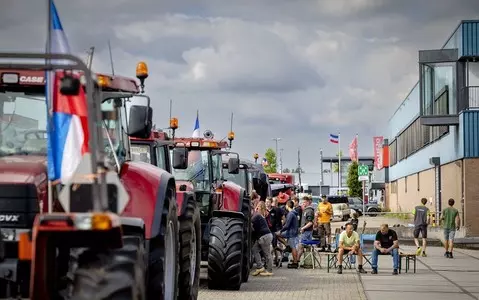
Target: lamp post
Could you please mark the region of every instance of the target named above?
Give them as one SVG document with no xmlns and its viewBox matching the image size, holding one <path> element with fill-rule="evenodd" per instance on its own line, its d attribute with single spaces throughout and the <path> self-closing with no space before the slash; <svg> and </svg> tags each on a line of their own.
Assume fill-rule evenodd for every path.
<svg viewBox="0 0 479 300">
<path fill-rule="evenodd" d="M 283 150 L 281 147 L 280 152 L 280 172 L 282 175 L 283 171 L 283 163 L 282 156 L 284 148 Z"/>
<path fill-rule="evenodd" d="M 278 142 L 281 141 L 281 138 L 272 138 L 273 141 L 275 141 L 275 152 L 276 156 L 275 154 L 276 162 L 275 160 L 276 167 L 277 169 L 278 165 Z"/>
<path fill-rule="evenodd" d="M 260 154 L 256 153 L 253 155 L 254 161 L 255 159 L 255 164 L 257 164 L 257 161 L 259 157 L 259 155 Z"/>
</svg>

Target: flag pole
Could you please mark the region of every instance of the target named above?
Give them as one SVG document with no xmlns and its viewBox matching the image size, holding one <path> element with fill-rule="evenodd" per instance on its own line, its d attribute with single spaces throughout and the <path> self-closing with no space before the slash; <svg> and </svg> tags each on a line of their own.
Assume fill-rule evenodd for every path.
<svg viewBox="0 0 479 300">
<path fill-rule="evenodd" d="M 341 179 L 341 153 L 340 138 L 340 134 L 338 131 L 338 159 L 339 157 L 338 164 L 338 195 L 341 195 L 339 194 L 341 191 L 341 184 L 342 186 Z"/>
<path fill-rule="evenodd" d="M 52 48 L 51 50 L 52 22 L 52 0 L 47 0 L 47 10 L 48 8 L 47 15 L 48 15 L 47 22 L 47 41 L 46 50 L 47 54 L 51 54 Z M 52 99 L 51 94 L 52 90 L 49 88 L 50 84 L 51 76 L 50 77 L 51 72 L 47 70 L 46 75 L 47 73 L 47 80 L 46 84 L 47 94 L 46 100 L 47 108 L 47 126 L 49 127 L 51 126 L 50 121 L 50 110 L 51 106 L 50 99 Z M 48 183 L 48 213 L 53 213 L 53 185 L 51 180 L 49 178 Z M 43 213 L 43 206 L 41 212 L 39 213 Z M 48 58 L 47 65 L 50 61 Z"/>
</svg>

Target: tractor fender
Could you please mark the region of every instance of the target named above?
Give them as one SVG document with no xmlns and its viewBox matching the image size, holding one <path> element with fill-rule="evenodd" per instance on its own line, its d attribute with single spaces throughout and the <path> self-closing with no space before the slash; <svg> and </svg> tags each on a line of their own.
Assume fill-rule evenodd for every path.
<svg viewBox="0 0 479 300">
<path fill-rule="evenodd" d="M 222 209 L 228 211 L 241 212 L 243 201 L 244 196 L 245 198 L 246 193 L 245 189 L 234 183 L 227 181 L 223 183 L 223 205 Z"/>
<path fill-rule="evenodd" d="M 144 237 L 145 235 L 145 224 L 143 220 L 144 219 L 133 217 L 120 217 L 121 224 L 122 230 L 123 235 L 135 235 L 139 234 Z"/>
<path fill-rule="evenodd" d="M 219 217 L 217 218 L 223 217 L 234 218 L 244 220 L 246 219 L 243 213 L 234 211 L 216 210 L 212 212 L 212 216 L 215 217 Z"/>
<path fill-rule="evenodd" d="M 175 181 L 172 175 L 166 171 L 158 168 L 148 163 L 128 161 L 123 164 L 120 174 L 120 178 L 129 195 L 129 201 L 125 209 L 121 214 L 121 217 L 139 218 L 144 221 L 145 235 L 145 239 L 149 239 L 158 236 L 160 232 L 162 217 L 162 213 L 168 193 L 172 191 L 171 199 L 175 202 Z"/>
<path fill-rule="evenodd" d="M 177 191 L 176 194 L 177 212 L 177 216 L 182 216 L 186 213 L 189 199 L 195 199 L 195 196 L 193 192 L 187 191 Z"/>
</svg>

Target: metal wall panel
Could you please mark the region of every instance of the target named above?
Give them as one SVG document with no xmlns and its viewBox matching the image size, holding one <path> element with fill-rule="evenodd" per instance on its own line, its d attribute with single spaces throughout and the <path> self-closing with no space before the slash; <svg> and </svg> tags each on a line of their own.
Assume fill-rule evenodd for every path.
<svg viewBox="0 0 479 300">
<path fill-rule="evenodd" d="M 463 112 L 463 130 L 464 152 L 464 158 L 475 158 L 479 157 L 479 110 L 472 110 Z"/>
<path fill-rule="evenodd" d="M 479 21 L 464 21 L 462 25 L 462 47 L 461 51 L 462 57 L 479 57 Z"/>
</svg>

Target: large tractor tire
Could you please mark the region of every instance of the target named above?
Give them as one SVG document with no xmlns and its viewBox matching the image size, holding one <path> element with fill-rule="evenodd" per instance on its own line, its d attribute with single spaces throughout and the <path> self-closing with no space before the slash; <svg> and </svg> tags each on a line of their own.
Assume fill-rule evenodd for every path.
<svg viewBox="0 0 479 300">
<path fill-rule="evenodd" d="M 162 299 L 167 300 L 176 300 L 178 296 L 179 257 L 179 236 L 177 209 L 175 196 L 176 194 L 175 190 L 170 188 L 168 191 L 164 206 L 160 231 L 160 236 L 150 239 L 150 247 L 148 267 L 148 300 Z"/>
<path fill-rule="evenodd" d="M 242 282 L 242 268 L 244 243 L 243 236 L 243 220 L 237 218 L 221 217 L 214 217 L 211 222 L 208 255 L 208 289 L 239 290 Z"/>
<path fill-rule="evenodd" d="M 179 296 L 179 300 L 197 300 L 198 295 L 200 276 L 201 252 L 201 226 L 200 213 L 195 200 L 191 198 L 187 203 L 186 213 L 180 217 L 180 244 L 181 246 L 180 253 Z"/>
<path fill-rule="evenodd" d="M 116 250 L 99 252 L 92 250 L 86 250 L 79 256 L 76 269 L 74 272 L 74 280 L 72 289 L 71 300 L 90 300 L 94 299 L 103 300 L 142 300 L 146 299 L 145 292 L 145 265 L 144 261 L 145 257 L 144 242 L 143 238 L 139 236 L 125 236 L 123 239 L 124 244 L 123 248 Z"/>
<path fill-rule="evenodd" d="M 242 207 L 242 212 L 245 217 L 243 235 L 245 241 L 244 246 L 243 252 L 242 273 L 242 281 L 247 282 L 249 278 L 250 270 L 252 262 L 252 239 L 251 235 L 252 231 L 251 214 L 251 203 L 249 197 L 244 197 Z"/>
</svg>

